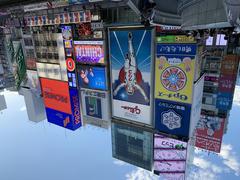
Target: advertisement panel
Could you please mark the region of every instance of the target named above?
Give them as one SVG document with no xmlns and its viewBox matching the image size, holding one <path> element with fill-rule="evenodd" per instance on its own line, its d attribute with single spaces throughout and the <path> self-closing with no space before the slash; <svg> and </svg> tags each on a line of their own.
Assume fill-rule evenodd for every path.
<svg viewBox="0 0 240 180">
<path fill-rule="evenodd" d="M 69 83 L 65 82 L 54 80 L 44 78 L 40 78 L 42 89 L 43 97 L 45 106 L 48 108 L 54 109 L 55 110 L 66 113 L 71 114 L 71 104 L 69 94 L 69 89 L 68 84 Z"/>
<path fill-rule="evenodd" d="M 222 139 L 223 135 L 225 121 L 226 120 L 218 117 L 208 116 L 204 116 L 202 115 L 197 127 L 195 136 L 196 140 L 195 141 L 195 145 L 196 147 L 211 151 L 218 153 L 220 152 Z"/>
<path fill-rule="evenodd" d="M 78 73 L 78 79 L 79 85 L 81 88 L 94 89 L 103 90 L 107 90 L 107 85 L 106 72 L 106 68 L 104 67 L 98 67 L 82 65 L 80 67 L 79 65 L 77 69 Z"/>
<path fill-rule="evenodd" d="M 103 64 L 105 63 L 104 58 L 104 52 L 103 41 L 74 41 L 74 44 L 75 58 L 77 62 L 88 64 Z"/>
<path fill-rule="evenodd" d="M 96 91 L 92 90 L 86 90 L 82 89 L 81 91 L 82 103 L 83 111 L 83 115 L 86 116 L 99 119 L 105 120 L 109 121 L 110 120 L 109 93 L 109 92 Z"/>
<path fill-rule="evenodd" d="M 56 64 L 51 64 L 41 63 L 37 63 L 37 69 L 39 77 L 42 77 L 51 79 L 62 80 L 61 76 L 61 72 L 60 65 Z"/>
<path fill-rule="evenodd" d="M 122 28 L 118 29 L 110 29 L 109 36 L 110 50 L 111 72 L 111 78 L 113 110 L 113 116 L 116 117 L 140 122 L 152 125 L 150 108 L 151 86 L 152 50 L 152 29 Z"/>
<path fill-rule="evenodd" d="M 160 131 L 163 132 L 175 135 L 180 136 L 188 137 L 189 135 L 190 122 L 191 110 L 191 105 L 170 101 L 155 99 L 155 128 Z"/>
<path fill-rule="evenodd" d="M 165 44 L 157 43 L 157 51 L 155 67 L 155 98 L 191 104 L 192 102 L 192 91 L 195 73 L 195 58 L 197 46 L 196 44 Z"/>
<path fill-rule="evenodd" d="M 186 165 L 187 153 L 187 143 L 182 141 L 166 137 L 162 135 L 156 134 L 154 136 L 154 173 L 160 175 L 164 177 L 170 177 L 174 179 L 177 179 L 184 180 L 185 174 Z"/>
</svg>

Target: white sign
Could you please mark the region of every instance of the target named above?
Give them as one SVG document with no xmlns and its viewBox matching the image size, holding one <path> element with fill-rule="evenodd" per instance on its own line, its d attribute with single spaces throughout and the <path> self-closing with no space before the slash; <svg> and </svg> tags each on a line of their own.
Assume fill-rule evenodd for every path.
<svg viewBox="0 0 240 180">
<path fill-rule="evenodd" d="M 112 107 L 116 107 L 112 109 L 114 118 L 115 117 L 122 118 L 135 121 L 138 122 L 150 125 L 152 125 L 151 118 L 149 118 L 150 110 L 150 106 L 146 105 L 144 105 L 128 102 L 117 100 L 115 100 L 113 99 Z"/>
<path fill-rule="evenodd" d="M 54 64 L 38 63 L 37 64 L 37 69 L 39 77 L 49 78 L 50 79 L 62 80 L 61 76 L 61 72 L 60 65 Z"/>
</svg>

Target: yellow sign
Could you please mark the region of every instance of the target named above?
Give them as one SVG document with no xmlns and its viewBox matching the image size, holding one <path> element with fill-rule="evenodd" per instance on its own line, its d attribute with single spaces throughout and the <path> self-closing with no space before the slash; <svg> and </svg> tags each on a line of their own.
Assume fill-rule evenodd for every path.
<svg viewBox="0 0 240 180">
<path fill-rule="evenodd" d="M 192 102 L 192 93 L 194 80 L 195 64 L 195 56 L 180 55 L 176 56 L 168 55 L 159 55 L 156 57 L 155 70 L 155 98 L 178 102 L 191 104 Z"/>
</svg>

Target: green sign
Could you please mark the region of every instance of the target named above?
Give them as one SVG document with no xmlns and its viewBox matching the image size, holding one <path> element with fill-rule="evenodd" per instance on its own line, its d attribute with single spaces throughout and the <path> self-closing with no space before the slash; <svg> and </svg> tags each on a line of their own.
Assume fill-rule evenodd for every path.
<svg viewBox="0 0 240 180">
<path fill-rule="evenodd" d="M 195 43 L 195 41 L 194 37 L 190 36 L 180 35 L 168 35 L 164 36 L 161 36 L 156 38 L 156 42 L 159 43 Z"/>
<path fill-rule="evenodd" d="M 24 57 L 22 46 L 20 45 L 17 51 L 16 56 L 17 70 L 15 78 L 16 82 L 16 86 L 18 90 L 19 88 L 21 83 L 26 77 L 26 67 Z"/>
</svg>

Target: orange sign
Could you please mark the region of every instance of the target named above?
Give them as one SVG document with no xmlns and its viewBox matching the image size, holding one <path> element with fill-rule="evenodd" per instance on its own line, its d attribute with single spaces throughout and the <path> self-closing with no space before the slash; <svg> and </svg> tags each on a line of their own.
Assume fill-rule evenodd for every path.
<svg viewBox="0 0 240 180">
<path fill-rule="evenodd" d="M 47 79 L 45 78 L 40 78 L 41 82 L 43 95 L 44 103 L 47 108 L 49 108 L 66 113 L 71 114 L 71 109 L 68 83 L 56 80 Z"/>
</svg>

